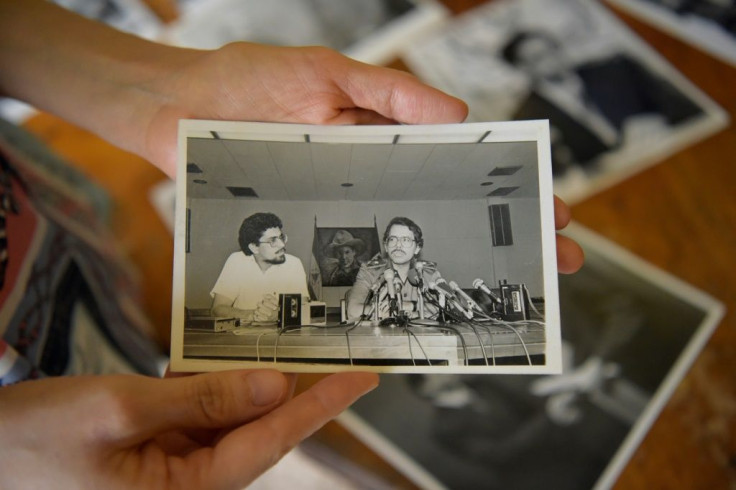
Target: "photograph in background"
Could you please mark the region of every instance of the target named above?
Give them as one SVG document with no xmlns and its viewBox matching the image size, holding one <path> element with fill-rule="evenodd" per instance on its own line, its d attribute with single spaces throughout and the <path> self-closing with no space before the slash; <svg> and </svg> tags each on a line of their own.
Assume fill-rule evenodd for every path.
<svg viewBox="0 0 736 490">
<path fill-rule="evenodd" d="M 720 108 L 632 32 L 609 11 L 595 2 L 575 0 L 499 0 L 476 8 L 454 19 L 422 42 L 410 45 L 402 56 L 411 70 L 423 80 L 465 100 L 470 106 L 470 121 L 530 119 L 549 119 L 556 193 L 569 202 L 573 203 L 703 138 L 724 126 L 728 118 Z"/>
<path fill-rule="evenodd" d="M 455 488 L 520 489 L 557 488 L 571 489 L 610 488 L 724 314 L 723 306 L 713 298 L 667 274 L 574 222 L 565 233 L 581 243 L 586 253 L 586 263 L 577 274 L 559 276 L 564 368 L 561 375 L 536 377 L 498 376 L 415 375 L 383 377 L 378 388 L 358 401 L 339 420 L 359 438 L 398 467 L 418 485 L 427 489 Z"/>
<path fill-rule="evenodd" d="M 307 372 L 367 368 L 383 372 L 490 372 L 549 373 L 561 370 L 551 164 L 547 123 L 536 121 L 433 125 L 331 126 L 213 121 L 185 121 L 181 122 L 176 203 L 172 329 L 172 368 L 207 371 L 245 363 Z"/>
<path fill-rule="evenodd" d="M 182 5 L 180 18 L 165 31 L 163 39 L 172 44 L 201 49 L 213 49 L 234 41 L 246 41 L 279 46 L 325 46 L 339 51 L 358 60 L 374 64 L 384 64 L 395 58 L 401 46 L 443 22 L 450 14 L 442 4 L 433 0 L 226 0 L 188 0 Z"/>
<path fill-rule="evenodd" d="M 617 6 L 680 39 L 736 67 L 736 1 L 732 0 L 607 0 L 610 4 Z"/>
</svg>

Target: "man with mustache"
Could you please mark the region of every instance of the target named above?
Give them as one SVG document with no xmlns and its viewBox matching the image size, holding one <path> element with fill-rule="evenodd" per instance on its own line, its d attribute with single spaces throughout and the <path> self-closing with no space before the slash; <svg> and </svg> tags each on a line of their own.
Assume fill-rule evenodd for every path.
<svg viewBox="0 0 736 490">
<path fill-rule="evenodd" d="M 308 297 L 305 270 L 299 258 L 286 253 L 285 249 L 288 238 L 283 232 L 283 222 L 273 213 L 256 213 L 244 219 L 239 231 L 239 242 L 241 250 L 229 256 L 210 294 L 213 298 L 212 313 L 216 316 L 241 318 L 241 322 L 275 323 L 278 318 L 278 294 L 300 294 L 304 297 Z"/>
<path fill-rule="evenodd" d="M 385 253 L 377 255 L 361 267 L 354 284 L 348 295 L 347 310 L 348 318 L 357 318 L 368 313 L 371 294 L 379 294 L 379 318 L 386 318 L 390 316 L 388 295 L 386 286 L 376 289 L 386 278 L 386 271 L 391 270 L 398 279 L 394 288 L 397 295 L 401 297 L 401 309 L 410 317 L 417 317 L 419 313 L 418 302 L 421 295 L 420 287 L 410 283 L 410 270 L 416 269 L 417 260 L 424 243 L 421 228 L 411 219 L 404 217 L 395 217 L 389 222 L 383 237 Z M 418 276 L 426 285 L 441 278 L 433 263 L 422 262 L 422 271 Z M 438 310 L 433 305 L 424 304 L 431 316 Z"/>
</svg>

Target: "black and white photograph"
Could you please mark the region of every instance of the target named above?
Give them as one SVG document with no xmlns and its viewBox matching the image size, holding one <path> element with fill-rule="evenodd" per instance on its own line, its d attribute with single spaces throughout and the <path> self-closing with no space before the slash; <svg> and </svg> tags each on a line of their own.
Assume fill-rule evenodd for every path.
<svg viewBox="0 0 736 490">
<path fill-rule="evenodd" d="M 621 8 L 678 38 L 699 48 L 707 53 L 736 67 L 736 1 L 732 0 L 606 0 L 611 4 Z"/>
<path fill-rule="evenodd" d="M 178 173 L 187 177 L 177 180 L 172 325 L 172 368 L 181 371 L 217 370 L 252 364 L 299 372 L 326 372 L 370 369 L 378 372 L 539 373 L 561 372 L 561 351 L 549 134 L 547 121 L 403 126 L 332 126 L 204 121 L 183 121 L 180 126 Z"/>
<path fill-rule="evenodd" d="M 217 48 L 233 41 L 246 41 L 279 46 L 303 46 L 316 45 L 329 47 L 361 61 L 376 64 L 384 64 L 394 59 L 402 46 L 445 21 L 449 14 L 448 10 L 437 0 L 272 0 L 265 2 L 257 0 L 187 0 L 183 5 L 181 17 L 165 30 L 165 39 L 172 44 L 203 49 Z"/>
<path fill-rule="evenodd" d="M 411 478 L 422 489 L 474 488 L 495 489 L 513 488 L 518 490 L 546 488 L 581 490 L 610 488 L 724 314 L 724 306 L 712 297 L 665 273 L 579 225 L 571 224 L 565 233 L 578 241 L 586 251 L 586 263 L 577 274 L 560 277 L 559 287 L 563 346 L 563 374 L 550 376 L 461 376 L 454 374 L 416 374 L 383 378 L 379 387 L 361 399 L 338 419 L 344 426 Z"/>
<path fill-rule="evenodd" d="M 727 121 L 724 111 L 648 46 L 600 3 L 581 0 L 499 0 L 472 9 L 441 28 L 424 42 L 410 44 L 402 55 L 410 69 L 424 80 L 468 102 L 472 121 L 549 119 L 556 194 L 572 204 L 615 183 L 724 127 Z"/>
</svg>

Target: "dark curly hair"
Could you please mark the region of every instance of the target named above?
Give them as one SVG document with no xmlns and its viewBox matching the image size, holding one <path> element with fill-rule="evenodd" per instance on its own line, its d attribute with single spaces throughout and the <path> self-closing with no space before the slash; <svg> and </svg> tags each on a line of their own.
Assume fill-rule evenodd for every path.
<svg viewBox="0 0 736 490">
<path fill-rule="evenodd" d="M 244 219 L 239 230 L 238 240 L 241 250 L 247 255 L 253 255 L 248 245 L 252 243 L 258 244 L 264 232 L 269 229 L 274 228 L 283 229 L 283 224 L 279 217 L 272 213 L 256 213 Z"/>
<path fill-rule="evenodd" d="M 394 217 L 388 224 L 385 230 L 383 238 L 384 243 L 386 243 L 388 239 L 391 228 L 395 225 L 401 225 L 406 227 L 410 229 L 414 236 L 415 242 L 419 247 L 423 247 L 423 236 L 421 228 L 413 221 L 411 219 L 404 217 Z"/>
</svg>

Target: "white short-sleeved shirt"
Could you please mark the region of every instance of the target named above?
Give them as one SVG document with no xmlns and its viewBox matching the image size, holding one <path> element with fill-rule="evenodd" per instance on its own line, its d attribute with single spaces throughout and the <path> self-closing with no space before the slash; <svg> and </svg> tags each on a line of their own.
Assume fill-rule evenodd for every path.
<svg viewBox="0 0 736 490">
<path fill-rule="evenodd" d="M 283 294 L 300 294 L 305 297 L 309 296 L 306 283 L 306 274 L 300 259 L 292 255 L 286 254 L 284 264 L 274 264 L 264 271 L 259 266 L 252 255 L 248 256 L 241 252 L 235 252 L 229 256 L 210 294 L 213 298 L 216 293 L 234 300 L 232 307 L 247 310 L 253 310 L 261 300 L 264 294 L 270 293 Z"/>
</svg>

